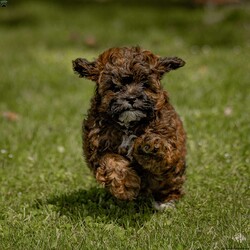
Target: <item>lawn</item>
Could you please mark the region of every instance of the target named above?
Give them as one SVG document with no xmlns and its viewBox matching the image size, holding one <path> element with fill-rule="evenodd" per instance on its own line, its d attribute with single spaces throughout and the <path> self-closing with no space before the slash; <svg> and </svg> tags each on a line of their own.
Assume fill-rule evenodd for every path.
<svg viewBox="0 0 250 250">
<path fill-rule="evenodd" d="M 250 69 L 249 65 L 250 45 L 250 4 L 211 8 L 180 6 L 146 2 L 132 3 L 104 1 L 82 3 L 75 1 L 24 1 L 8 1 L 8 8 L 0 8 L 0 206 L 0 249 L 139 249 L 195 250 L 200 249 L 250 249 L 250 199 L 249 187 L 250 179 Z M 138 45 L 163 56 L 179 56 L 187 62 L 186 66 L 165 76 L 162 83 L 167 90 L 184 123 L 188 137 L 188 158 L 187 181 L 185 185 L 186 195 L 178 204 L 176 209 L 161 213 L 153 210 L 150 201 L 141 198 L 133 202 L 117 201 L 96 184 L 82 157 L 81 142 L 81 122 L 88 108 L 95 84 L 79 78 L 72 71 L 71 61 L 80 56 L 90 60 L 109 47 Z"/>
</svg>

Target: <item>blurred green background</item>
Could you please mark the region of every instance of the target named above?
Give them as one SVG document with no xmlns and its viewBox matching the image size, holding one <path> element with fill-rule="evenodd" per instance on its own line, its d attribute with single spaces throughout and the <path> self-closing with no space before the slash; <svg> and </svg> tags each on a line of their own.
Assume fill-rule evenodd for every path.
<svg viewBox="0 0 250 250">
<path fill-rule="evenodd" d="M 249 65 L 250 45 L 250 5 L 248 1 L 232 0 L 191 1 L 187 0 L 123 1 L 100 0 L 96 1 L 15 1 L 7 0 L 7 7 L 0 7 L 0 234 L 0 249 L 208 249 L 249 248 L 249 205 L 250 93 L 250 69 Z M 186 61 L 185 67 L 166 75 L 162 82 L 184 123 L 188 137 L 188 167 L 185 187 L 187 195 L 178 205 L 176 210 L 158 214 L 152 210 L 150 202 L 143 199 L 127 203 L 117 201 L 97 185 L 83 160 L 81 146 L 81 122 L 87 111 L 94 88 L 94 84 L 73 74 L 71 62 L 78 57 L 84 57 L 91 61 L 110 46 L 140 46 L 162 56 L 179 56 Z"/>
</svg>

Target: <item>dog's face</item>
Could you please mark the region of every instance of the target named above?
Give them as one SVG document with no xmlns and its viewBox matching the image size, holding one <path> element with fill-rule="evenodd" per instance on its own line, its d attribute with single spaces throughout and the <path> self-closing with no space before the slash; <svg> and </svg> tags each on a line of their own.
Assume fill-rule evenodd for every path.
<svg viewBox="0 0 250 250">
<path fill-rule="evenodd" d="M 73 65 L 74 71 L 78 73 L 80 77 L 85 77 L 96 82 L 97 86 L 96 93 L 96 100 L 98 100 L 98 112 L 106 115 L 115 122 L 126 127 L 132 127 L 144 120 L 149 120 L 157 109 L 159 109 L 164 101 L 165 96 L 160 83 L 160 80 L 165 73 L 183 66 L 185 64 L 182 59 L 175 57 L 160 57 L 155 55 L 148 51 L 142 50 L 138 47 L 131 48 L 112 48 L 101 54 L 97 60 L 89 62 L 85 59 L 79 58 L 73 61 Z"/>
</svg>

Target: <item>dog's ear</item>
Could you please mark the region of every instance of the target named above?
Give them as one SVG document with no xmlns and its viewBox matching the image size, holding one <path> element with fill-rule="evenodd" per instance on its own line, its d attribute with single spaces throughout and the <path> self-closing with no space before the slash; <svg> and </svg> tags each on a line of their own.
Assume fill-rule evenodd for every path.
<svg viewBox="0 0 250 250">
<path fill-rule="evenodd" d="M 160 57 L 158 60 L 158 62 L 156 68 L 160 75 L 161 76 L 163 76 L 165 72 L 166 73 L 172 70 L 174 70 L 185 65 L 185 60 L 184 62 L 181 58 L 175 57 Z"/>
<path fill-rule="evenodd" d="M 96 64 L 96 61 L 90 62 L 83 58 L 77 58 L 77 59 L 72 61 L 73 66 L 73 70 L 82 78 L 83 77 L 87 78 L 93 81 L 97 81 L 99 76 L 99 71 Z"/>
</svg>

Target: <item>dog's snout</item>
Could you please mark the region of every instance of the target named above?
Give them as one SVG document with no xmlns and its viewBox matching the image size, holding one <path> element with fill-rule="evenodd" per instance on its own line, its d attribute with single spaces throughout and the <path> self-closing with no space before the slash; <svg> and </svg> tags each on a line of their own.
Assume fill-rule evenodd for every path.
<svg viewBox="0 0 250 250">
<path fill-rule="evenodd" d="M 136 96 L 130 96 L 125 99 L 131 104 L 135 104 L 134 103 L 137 98 Z"/>
</svg>

